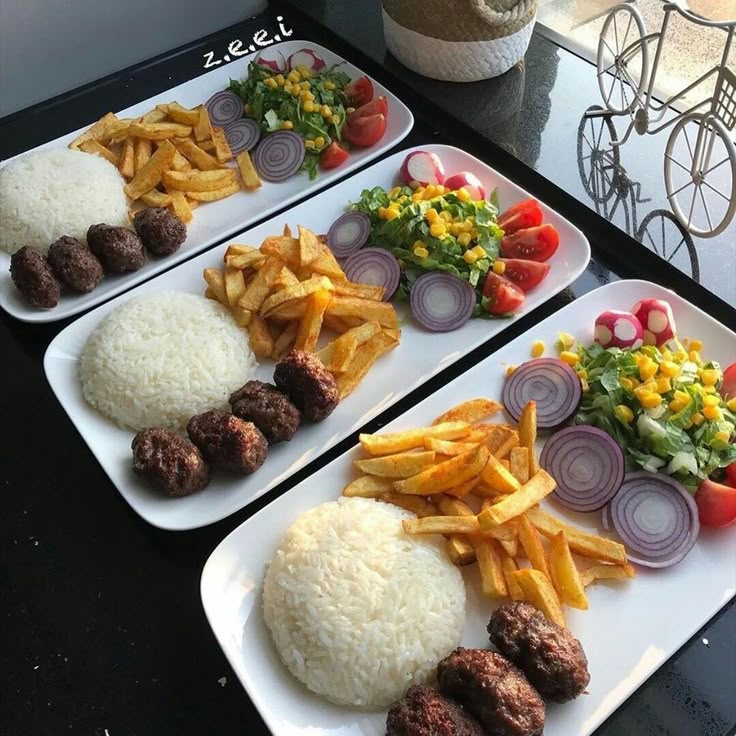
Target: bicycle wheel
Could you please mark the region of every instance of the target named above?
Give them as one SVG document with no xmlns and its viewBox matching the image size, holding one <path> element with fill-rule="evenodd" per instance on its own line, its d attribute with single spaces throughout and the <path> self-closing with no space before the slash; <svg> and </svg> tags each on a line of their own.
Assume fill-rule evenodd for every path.
<svg viewBox="0 0 736 736">
<path fill-rule="evenodd" d="M 649 48 L 646 42 L 642 43 L 642 39 L 646 34 L 644 22 L 636 7 L 626 4 L 614 7 L 605 20 L 600 35 L 597 56 L 597 75 L 600 91 L 606 107 L 612 112 L 619 114 L 628 113 L 638 105 L 643 93 L 649 73 Z"/>
<path fill-rule="evenodd" d="M 714 237 L 724 231 L 736 214 L 736 147 L 723 123 L 708 113 L 693 113 L 682 118 L 677 122 L 667 142 L 664 165 L 665 183 L 668 199 L 673 212 L 683 226 L 693 235 L 705 238 Z"/>
<path fill-rule="evenodd" d="M 594 203 L 601 204 L 609 200 L 615 192 L 620 165 L 620 148 L 610 145 L 618 136 L 610 117 L 588 117 L 584 116 L 579 124 L 577 142 L 577 153 L 579 174 L 585 191 Z M 589 108 L 586 112 L 602 110 L 601 106 L 595 105 Z"/>
<path fill-rule="evenodd" d="M 666 210 L 654 210 L 647 215 L 642 222 L 636 235 L 636 239 L 647 247 L 653 250 L 659 256 L 699 282 L 700 278 L 698 254 L 692 236 L 672 213 Z"/>
</svg>

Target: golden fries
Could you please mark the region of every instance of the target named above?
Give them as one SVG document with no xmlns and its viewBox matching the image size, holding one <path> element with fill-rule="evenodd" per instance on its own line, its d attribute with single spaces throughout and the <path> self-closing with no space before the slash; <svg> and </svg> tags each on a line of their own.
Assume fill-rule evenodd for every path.
<svg viewBox="0 0 736 736">
<path fill-rule="evenodd" d="M 594 565 L 585 569 L 580 572 L 580 578 L 584 588 L 598 580 L 621 580 L 632 579 L 636 577 L 636 572 L 633 566 L 628 563 L 621 565 L 616 565 L 606 564 Z"/>
<path fill-rule="evenodd" d="M 435 419 L 433 424 L 443 423 L 449 421 L 464 421 L 469 423 L 473 423 L 492 415 L 500 411 L 502 407 L 499 403 L 482 398 L 477 398 L 462 403 L 445 412 Z"/>
<path fill-rule="evenodd" d="M 553 478 L 543 469 L 536 474 L 527 483 L 518 490 L 497 503 L 481 512 L 479 519 L 481 526 L 484 530 L 490 530 L 495 526 L 516 517 L 530 509 L 555 489 L 556 484 Z"/>
<path fill-rule="evenodd" d="M 488 461 L 489 453 L 485 447 L 481 446 L 469 452 L 440 463 L 405 480 L 395 482 L 394 487 L 398 492 L 420 495 L 430 495 L 442 492 L 466 482 L 479 476 Z"/>
<path fill-rule="evenodd" d="M 369 475 L 365 475 L 347 484 L 343 490 L 343 496 L 353 497 L 378 498 L 384 494 L 392 492 L 392 482 L 386 479 Z"/>
<path fill-rule="evenodd" d="M 588 603 L 580 573 L 574 562 L 564 531 L 560 531 L 551 538 L 549 550 L 550 577 L 562 603 L 581 610 L 588 610 Z"/>
<path fill-rule="evenodd" d="M 481 579 L 481 588 L 484 596 L 492 598 L 502 598 L 509 594 L 497 547 L 495 541 L 491 539 L 477 539 L 474 544 L 474 550 L 478 562 Z"/>
<path fill-rule="evenodd" d="M 350 394 L 362 380 L 378 358 L 399 344 L 399 340 L 390 335 L 387 330 L 382 330 L 357 347 L 353 356 L 340 374 L 336 378 L 341 400 Z"/>
<path fill-rule="evenodd" d="M 261 187 L 262 183 L 253 164 L 248 151 L 243 151 L 235 157 L 243 182 L 244 189 L 249 190 L 254 190 Z"/>
<path fill-rule="evenodd" d="M 538 531 L 529 521 L 526 516 L 522 514 L 519 518 L 518 523 L 518 538 L 532 567 L 550 577 L 550 571 L 547 559 L 540 535 Z"/>
<path fill-rule="evenodd" d="M 332 300 L 327 310 L 330 315 L 337 317 L 356 317 L 364 321 L 377 321 L 384 327 L 395 329 L 399 327 L 396 311 L 390 303 L 355 297 L 340 296 L 336 295 Z"/>
<path fill-rule="evenodd" d="M 145 193 L 155 188 L 161 181 L 163 175 L 170 167 L 176 153 L 176 148 L 168 140 L 164 140 L 156 151 L 136 173 L 135 178 L 124 187 L 125 194 L 131 199 L 135 200 Z"/>
<path fill-rule="evenodd" d="M 424 437 L 429 436 L 444 439 L 459 439 L 470 431 L 470 425 L 465 422 L 451 422 L 391 434 L 378 435 L 374 434 L 359 434 L 359 440 L 363 448 L 368 454 L 373 456 L 397 453 L 424 446 Z"/>
<path fill-rule="evenodd" d="M 432 503 L 421 497 L 417 496 L 407 496 L 393 492 L 386 492 L 379 499 L 415 513 L 418 518 L 422 518 L 432 516 L 436 516 L 438 512 L 436 508 Z"/>
<path fill-rule="evenodd" d="M 311 352 L 315 350 L 322 327 L 324 313 L 331 300 L 331 292 L 325 289 L 319 289 L 308 296 L 304 315 L 300 321 L 295 343 L 295 349 Z"/>
<path fill-rule="evenodd" d="M 534 569 L 527 568 L 510 573 L 510 577 L 518 584 L 522 591 L 525 599 L 541 611 L 552 621 L 565 628 L 566 622 L 556 592 L 549 579 L 544 573 Z"/>
<path fill-rule="evenodd" d="M 370 475 L 391 478 L 408 478 L 420 472 L 427 466 L 433 464 L 435 453 L 431 451 L 412 453 L 407 452 L 353 461 L 354 466 L 363 472 Z"/>
<path fill-rule="evenodd" d="M 522 486 L 505 466 L 497 459 L 495 455 L 491 454 L 488 462 L 481 476 L 482 481 L 492 490 L 498 493 L 511 494 L 520 490 Z"/>
<path fill-rule="evenodd" d="M 530 401 L 522 411 L 519 423 L 519 442 L 520 446 L 526 448 L 529 453 L 529 477 L 534 476 L 539 469 L 538 463 L 536 457 L 535 446 L 537 434 L 536 402 Z"/>
<path fill-rule="evenodd" d="M 417 519 L 404 520 L 403 525 L 404 531 L 408 534 L 467 534 L 474 535 L 478 533 L 479 529 L 477 517 L 473 516 L 434 516 Z"/>
<path fill-rule="evenodd" d="M 471 564 L 476 560 L 476 555 L 475 550 L 472 544 L 459 535 L 452 535 L 445 541 L 445 549 L 452 563 L 458 566 L 463 566 Z"/>
</svg>

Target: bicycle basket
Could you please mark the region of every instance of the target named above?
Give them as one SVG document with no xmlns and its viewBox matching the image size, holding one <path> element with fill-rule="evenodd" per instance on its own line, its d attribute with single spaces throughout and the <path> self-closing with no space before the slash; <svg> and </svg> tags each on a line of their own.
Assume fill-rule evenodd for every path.
<svg viewBox="0 0 736 736">
<path fill-rule="evenodd" d="M 732 130 L 736 124 L 736 74 L 725 66 L 720 71 L 714 95 L 712 113 L 723 122 L 727 129 Z"/>
</svg>

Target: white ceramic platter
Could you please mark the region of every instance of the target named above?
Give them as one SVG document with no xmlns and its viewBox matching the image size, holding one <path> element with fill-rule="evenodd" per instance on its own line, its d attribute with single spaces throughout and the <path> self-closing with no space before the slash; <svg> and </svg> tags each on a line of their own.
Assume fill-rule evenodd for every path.
<svg viewBox="0 0 736 736">
<path fill-rule="evenodd" d="M 77 376 L 77 360 L 90 333 L 103 317 L 122 302 L 134 296 L 172 290 L 203 294 L 202 268 L 221 266 L 225 246 L 211 250 L 85 315 L 61 332 L 49 347 L 45 357 L 46 375 L 56 395 L 110 478 L 133 508 L 150 523 L 166 529 L 186 529 L 207 525 L 237 511 L 298 470 L 426 380 L 508 326 L 512 320 L 472 319 L 457 331 L 442 334 L 426 332 L 407 319 L 400 346 L 379 360 L 358 388 L 323 423 L 303 426 L 291 442 L 274 445 L 265 464 L 254 474 L 244 479 L 217 474 L 205 491 L 180 499 L 165 498 L 147 490 L 131 470 L 131 433 L 120 429 L 84 402 Z M 392 187 L 405 152 L 400 152 L 270 221 L 232 238 L 238 242 L 259 245 L 266 236 L 281 233 L 285 223 L 305 225 L 317 232 L 326 232 L 332 222 L 343 212 L 348 202 L 359 199 L 362 189 L 375 186 Z M 526 298 L 525 311 L 530 311 L 570 284 L 585 268 L 589 259 L 589 246 L 581 232 L 545 206 L 545 218 L 559 230 L 562 245 L 550 261 L 551 271 L 543 283 Z M 442 159 L 448 171 L 470 170 L 479 177 L 489 191 L 497 186 L 503 207 L 530 196 L 481 162 L 458 149 L 444 146 L 430 146 Z M 266 360 L 258 369 L 258 379 L 271 381 L 274 363 Z"/>
<path fill-rule="evenodd" d="M 194 211 L 186 241 L 176 253 L 164 258 L 147 257 L 145 265 L 134 273 L 106 277 L 94 291 L 84 295 L 65 292 L 56 308 L 49 310 L 36 309 L 28 305 L 15 288 L 8 272 L 11 256 L 0 250 L 0 307 L 19 320 L 38 323 L 55 321 L 77 314 L 117 295 L 182 261 L 305 196 L 320 190 L 389 150 L 404 138 L 413 127 L 413 116 L 407 107 L 382 85 L 373 80 L 375 95 L 387 96 L 389 110 L 386 134 L 375 146 L 363 149 L 354 149 L 345 165 L 328 172 L 322 172 L 311 182 L 307 174 L 301 173 L 281 183 L 263 182 L 263 186 L 254 192 L 240 192 L 218 202 L 204 203 Z M 250 54 L 117 113 L 121 117 L 138 117 L 158 104 L 176 101 L 189 108 L 203 103 L 217 91 L 227 88 L 230 79 L 240 79 L 247 76 L 248 63 L 256 54 Z M 328 65 L 343 62 L 342 58 L 319 45 L 302 41 L 288 41 L 277 46 L 286 56 L 301 48 L 312 48 L 323 57 Z M 33 150 L 65 147 L 88 126 L 42 145 Z M 345 61 L 342 67 L 351 78 L 355 79 L 365 73 Z"/>
<path fill-rule="evenodd" d="M 672 568 L 655 571 L 639 570 L 635 581 L 596 584 L 588 589 L 590 609 L 586 612 L 565 609 L 570 629 L 582 643 L 588 658 L 591 679 L 587 694 L 568 704 L 548 706 L 545 736 L 587 736 L 691 636 L 736 593 L 736 528 L 702 531 L 697 544 L 685 560 Z M 234 671 L 274 736 L 383 736 L 386 712 L 364 713 L 334 706 L 312 695 L 288 672 L 276 655 L 262 617 L 261 591 L 264 572 L 288 526 L 304 511 L 339 496 L 343 487 L 354 475 L 350 464 L 362 454 L 357 447 L 312 475 L 240 525 L 216 548 L 203 568 L 201 594 L 206 615 Z M 578 299 L 513 341 L 386 426 L 382 431 L 395 431 L 429 424 L 437 415 L 458 402 L 479 396 L 499 398 L 506 366 L 528 361 L 531 342 L 539 338 L 551 347 L 561 329 L 589 342 L 595 316 L 605 309 L 628 310 L 640 298 L 649 296 L 670 300 L 680 335 L 696 337 L 704 342 L 703 354 L 726 364 L 736 359 L 736 335 L 679 297 L 658 286 L 643 281 L 623 281 L 607 285 Z M 488 648 L 488 638 L 485 630 L 493 604 L 480 596 L 478 581 L 472 570 L 466 574 L 468 597 L 463 646 Z M 556 507 L 554 512 L 595 533 L 601 533 L 598 514 L 572 515 Z"/>
</svg>

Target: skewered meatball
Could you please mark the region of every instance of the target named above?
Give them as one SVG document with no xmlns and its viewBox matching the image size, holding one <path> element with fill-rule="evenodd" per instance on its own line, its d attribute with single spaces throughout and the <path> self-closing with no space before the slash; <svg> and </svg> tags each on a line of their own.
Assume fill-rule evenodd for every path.
<svg viewBox="0 0 736 736">
<path fill-rule="evenodd" d="M 72 290 L 83 293 L 91 292 L 103 278 L 103 271 L 101 263 L 87 247 L 75 238 L 64 236 L 56 241 L 49 247 L 48 260 L 56 276 Z"/>
<path fill-rule="evenodd" d="M 565 702 L 579 696 L 586 688 L 590 679 L 586 657 L 580 642 L 571 635 L 569 631 L 549 620 L 536 608 L 526 602 L 509 602 L 494 611 L 488 625 L 490 640 L 499 650 L 524 672 L 531 683 L 545 699 L 557 702 Z"/>
<path fill-rule="evenodd" d="M 467 649 L 460 647 L 438 664 L 438 680 L 441 690 L 444 694 L 457 700 L 478 719 L 487 732 L 496 736 L 539 736 L 543 731 L 545 719 L 545 706 L 540 696 L 527 680 L 522 672 L 506 659 L 497 653 L 479 649 Z"/>
<path fill-rule="evenodd" d="M 446 698 L 436 690 L 425 686 L 412 686 L 407 692 L 405 697 L 392 705 L 388 713 L 386 728 L 386 736 L 484 736 L 484 732 L 479 723 L 454 702 Z"/>
<path fill-rule="evenodd" d="M 231 395 L 229 400 L 231 405 L 233 414 L 241 419 L 253 422 L 264 435 L 270 444 L 290 440 L 298 429 L 301 417 L 298 410 L 290 400 L 273 385 L 256 380 L 251 380 Z"/>
<path fill-rule="evenodd" d="M 11 256 L 10 271 L 11 277 L 16 287 L 32 306 L 42 308 L 53 308 L 58 304 L 61 294 L 60 285 L 53 273 L 46 257 L 37 250 L 29 246 L 23 246 Z"/>
<path fill-rule="evenodd" d="M 163 207 L 154 207 L 141 210 L 134 215 L 133 224 L 136 232 L 149 252 L 157 256 L 165 256 L 174 253 L 181 245 L 185 241 L 187 233 L 185 224 L 175 215 Z"/>
<path fill-rule="evenodd" d="M 133 461 L 133 470 L 148 477 L 169 496 L 179 497 L 189 495 L 206 487 L 209 482 L 209 468 L 197 447 L 191 442 L 173 431 L 162 428 L 147 428 L 138 432 L 132 441 Z"/>
<path fill-rule="evenodd" d="M 321 361 L 313 355 L 299 350 L 293 350 L 275 365 L 274 381 L 278 389 L 287 395 L 304 416 L 313 421 L 320 421 L 329 416 L 339 403 L 339 393 L 335 379 L 325 368 Z"/>
<path fill-rule="evenodd" d="M 141 268 L 145 262 L 143 247 L 140 239 L 135 233 L 127 228 L 102 224 L 97 224 L 90 227 L 87 232 L 87 240 L 90 250 L 97 256 L 106 272 L 111 273 L 123 273 L 135 271 Z"/>
<path fill-rule="evenodd" d="M 232 472 L 240 474 L 250 474 L 259 468 L 265 460 L 268 452 L 268 444 L 264 436 L 253 423 L 244 421 L 229 413 L 217 410 L 211 410 L 191 418 L 187 426 L 187 432 L 190 438 L 200 450 L 207 460 Z"/>
</svg>

